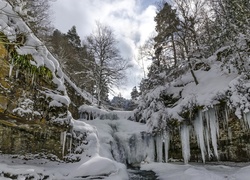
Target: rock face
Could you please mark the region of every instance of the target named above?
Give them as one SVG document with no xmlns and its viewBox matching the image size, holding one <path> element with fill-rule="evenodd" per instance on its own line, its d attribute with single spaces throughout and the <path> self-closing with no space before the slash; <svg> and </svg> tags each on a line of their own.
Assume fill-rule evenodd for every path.
<svg viewBox="0 0 250 180">
<path fill-rule="evenodd" d="M 7 1 L 0 1 L 1 8 L 0 11 L 1 16 L 0 27 L 0 122 L 0 150 L 2 153 L 15 154 L 25 154 L 29 153 L 34 154 L 51 154 L 55 155 L 59 158 L 63 158 L 69 161 L 74 161 L 85 160 L 98 152 L 98 141 L 96 129 L 84 123 L 74 121 L 69 109 L 73 109 L 73 113 L 77 118 L 77 105 L 81 103 L 81 98 L 74 99 L 75 103 L 71 103 L 65 84 L 66 77 L 62 71 L 58 62 L 47 49 L 41 41 L 34 35 L 26 24 L 13 9 Z M 76 88 L 74 87 L 69 94 L 74 97 Z M 75 84 L 69 84 L 70 87 Z"/>
<path fill-rule="evenodd" d="M 188 120 L 181 123 L 174 123 L 169 132 L 168 135 L 159 132 L 155 134 L 154 147 L 155 151 L 154 156 L 155 161 L 165 162 L 168 160 L 178 160 L 186 162 L 190 161 L 192 162 L 223 161 L 246 162 L 250 162 L 250 138 L 249 125 L 246 119 L 239 120 L 233 113 L 227 113 L 222 109 L 213 110 L 209 110 L 214 112 L 215 118 L 214 124 L 209 121 L 214 121 L 204 113 L 201 120 L 198 118 L 192 120 Z M 199 121 L 202 123 L 197 125 L 197 121 Z M 212 116 L 212 113 L 208 115 Z"/>
<path fill-rule="evenodd" d="M 40 153 L 49 154 L 53 154 L 60 158 L 63 157 L 64 144 L 61 143 L 62 139 L 61 134 L 66 131 L 69 131 L 69 127 L 65 122 L 61 125 L 56 125 L 52 123 L 55 119 L 67 117 L 68 109 L 67 105 L 57 106 L 52 106 L 53 99 L 47 96 L 45 92 L 56 92 L 56 86 L 52 81 L 49 70 L 44 67 L 43 68 L 48 72 L 43 74 L 37 71 L 42 71 L 41 68 L 33 73 L 29 72 L 31 67 L 23 67 L 23 65 L 17 63 L 13 68 L 10 77 L 10 65 L 8 59 L 13 58 L 9 53 L 6 47 L 1 44 L 0 47 L 0 63 L 2 64 L 0 67 L 0 143 L 0 152 L 8 154 L 23 154 L 30 153 L 35 154 Z M 29 57 L 25 56 L 23 57 L 27 58 Z"/>
<path fill-rule="evenodd" d="M 0 45 L 0 135 L 0 152 L 11 154 L 40 153 L 53 154 L 61 158 L 64 156 L 64 147 L 66 138 L 62 138 L 64 133 L 70 131 L 70 125 L 71 117 L 68 108 L 70 101 L 67 95 L 61 70 L 58 63 L 48 51 L 46 47 L 34 36 L 26 24 L 18 16 L 7 2 L 0 2 L 5 5 L 1 10 Z"/>
<path fill-rule="evenodd" d="M 31 121 L 26 121 L 18 118 L 10 117 L 0 113 L 0 149 L 1 153 L 7 154 L 11 154 L 26 155 L 27 153 L 32 154 L 55 155 L 62 160 L 64 154 L 63 149 L 65 145 L 61 136 L 67 129 L 67 128 L 60 127 L 50 126 L 43 122 Z"/>
</svg>

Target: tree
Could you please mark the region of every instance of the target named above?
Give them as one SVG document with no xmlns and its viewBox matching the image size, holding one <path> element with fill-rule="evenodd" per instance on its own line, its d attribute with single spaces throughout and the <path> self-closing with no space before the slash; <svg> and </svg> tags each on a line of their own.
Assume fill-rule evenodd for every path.
<svg viewBox="0 0 250 180">
<path fill-rule="evenodd" d="M 139 97 L 139 93 L 136 86 L 134 87 L 133 88 L 131 94 L 131 99 L 134 100 Z"/>
<path fill-rule="evenodd" d="M 62 33 L 58 30 L 55 30 L 49 39 L 49 47 L 51 51 L 54 55 L 59 61 L 64 71 L 78 87 L 89 92 L 89 93 L 94 94 L 94 88 L 95 84 L 93 76 L 93 69 L 94 65 L 93 56 L 91 56 L 88 52 L 85 45 L 82 46 L 80 42 L 81 42 L 79 35 L 77 33 L 75 26 L 73 26 L 68 32 L 67 34 Z"/>
<path fill-rule="evenodd" d="M 249 47 L 250 38 L 249 34 L 250 30 L 250 12 L 249 14 L 250 8 L 250 2 L 247 0 L 216 0 L 214 1 L 210 0 L 211 6 L 211 11 L 213 15 L 213 19 L 212 26 L 217 31 L 213 31 L 212 38 L 213 44 L 212 44 L 215 48 L 214 52 L 218 52 L 217 53 L 218 60 L 223 62 L 223 68 L 227 69 L 229 73 L 232 72 L 237 72 L 239 75 L 243 72 L 248 72 L 249 65 L 248 61 L 249 57 L 249 53 L 247 54 Z M 222 51 L 218 51 L 218 49 L 224 46 L 228 47 Z"/>
<path fill-rule="evenodd" d="M 163 7 L 157 14 L 155 18 L 157 35 L 154 39 L 156 43 L 155 47 L 156 49 L 156 60 L 160 60 L 159 54 L 160 54 L 163 49 L 163 47 L 172 48 L 173 60 L 174 58 L 173 65 L 177 67 L 177 61 L 176 48 L 175 41 L 176 41 L 175 37 L 175 33 L 178 32 L 179 24 L 180 26 L 180 21 L 178 17 L 175 9 L 173 9 L 171 5 L 167 3 L 165 3 Z M 170 60 L 169 64 L 172 64 L 171 58 L 167 58 Z"/>
<path fill-rule="evenodd" d="M 81 42 L 80 37 L 77 32 L 76 30 L 76 26 L 72 26 L 72 28 L 67 32 L 67 36 L 70 44 L 71 44 L 75 47 L 79 47 L 81 46 Z"/>
<path fill-rule="evenodd" d="M 49 42 L 50 42 L 49 45 L 50 48 L 53 53 L 60 62 L 63 67 L 66 65 L 66 60 L 71 58 L 70 57 L 73 55 L 73 50 L 69 43 L 67 37 L 66 39 L 66 35 L 61 32 L 57 29 L 56 28 L 50 37 Z"/>
<path fill-rule="evenodd" d="M 144 77 L 142 78 L 146 78 L 146 69 L 145 62 L 148 61 L 152 61 L 152 60 L 155 56 L 154 51 L 154 47 L 155 43 L 154 38 L 154 36 L 153 33 L 143 45 L 139 46 L 138 51 L 138 55 L 136 59 L 137 62 L 140 68 L 142 69 Z"/>
<path fill-rule="evenodd" d="M 98 102 L 99 107 L 104 99 L 103 94 L 107 86 L 109 90 L 115 85 L 122 79 L 125 77 L 123 72 L 127 67 L 127 63 L 121 56 L 119 51 L 117 47 L 117 42 L 114 36 L 113 32 L 110 27 L 100 24 L 102 23 L 96 22 L 96 28 L 92 34 L 86 37 L 86 46 L 89 51 L 93 56 L 95 60 L 94 75 L 96 83 L 96 91 Z"/>
<path fill-rule="evenodd" d="M 18 7 L 14 9 L 20 9 L 20 11 L 18 11 L 19 14 L 30 27 L 33 33 L 35 33 L 38 37 L 43 39 L 44 40 L 45 40 L 45 36 L 47 36 L 49 32 L 51 32 L 52 26 L 51 28 L 50 13 L 50 1 L 53 1 L 51 0 L 8 0 L 8 2 L 14 7 Z"/>
</svg>

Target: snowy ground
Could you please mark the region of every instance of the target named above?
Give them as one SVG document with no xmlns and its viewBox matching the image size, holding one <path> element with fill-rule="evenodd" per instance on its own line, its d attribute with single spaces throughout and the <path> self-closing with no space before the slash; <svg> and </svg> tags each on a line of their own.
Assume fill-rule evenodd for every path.
<svg viewBox="0 0 250 180">
<path fill-rule="evenodd" d="M 223 164 L 227 164 L 227 165 L 205 164 L 203 164 L 191 163 L 187 165 L 172 163 L 154 163 L 146 164 L 142 165 L 141 169 L 144 170 L 150 170 L 154 171 L 159 178 L 161 180 L 249 180 L 250 178 L 250 167 L 248 162 L 248 164 L 242 163 L 232 163 L 228 162 L 226 163 L 220 162 Z"/>
<path fill-rule="evenodd" d="M 77 178 L 78 173 L 82 174 L 86 171 L 96 173 L 97 170 L 101 171 L 106 172 L 112 171 L 112 161 L 103 162 L 106 164 L 103 169 L 99 169 L 102 159 L 100 162 L 100 157 L 96 158 L 94 163 L 85 164 L 81 166 L 77 163 L 69 163 L 71 164 L 57 162 L 53 162 L 45 159 L 33 160 L 23 160 L 16 158 L 10 158 L 10 156 L 4 155 L 0 155 L 0 174 L 4 171 L 5 173 L 16 174 L 20 175 L 16 178 L 6 178 L 0 176 L 0 180 L 10 180 L 12 179 L 25 180 L 25 177 L 34 177 L 30 179 L 42 179 L 48 177 L 48 179 L 60 180 L 64 180 L 91 179 L 85 177 Z M 250 180 L 250 167 L 243 163 L 229 163 L 228 161 L 227 165 L 205 164 L 189 163 L 191 164 L 185 165 L 178 163 L 151 163 L 142 165 L 141 170 L 151 170 L 155 172 L 159 180 Z M 115 172 L 110 176 L 103 179 L 110 180 L 120 180 L 128 178 L 125 174 Z M 104 176 L 100 176 L 92 176 L 92 179 L 102 178 Z"/>
<path fill-rule="evenodd" d="M 24 180 L 28 179 L 37 180 L 43 179 L 54 180 L 63 180 L 86 179 L 94 179 L 117 180 L 125 180 L 129 178 L 125 170 L 125 166 L 119 163 L 115 163 L 109 159 L 98 156 L 94 157 L 85 163 L 71 163 L 55 162 L 45 159 L 39 159 L 27 160 L 18 158 L 14 158 L 8 155 L 0 155 L 0 180 L 4 180 L 8 179 L 9 180 L 13 179 Z"/>
</svg>

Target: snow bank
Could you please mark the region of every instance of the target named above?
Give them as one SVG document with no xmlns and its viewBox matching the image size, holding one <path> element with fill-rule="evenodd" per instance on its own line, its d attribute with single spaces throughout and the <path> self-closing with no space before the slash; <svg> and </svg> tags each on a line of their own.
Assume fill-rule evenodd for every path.
<svg viewBox="0 0 250 180">
<path fill-rule="evenodd" d="M 248 180 L 250 175 L 249 166 L 243 168 L 226 166 L 220 165 L 203 165 L 199 164 L 189 165 L 183 165 L 164 163 L 166 164 L 160 163 L 152 163 L 150 164 L 146 164 L 142 165 L 141 169 L 144 170 L 150 170 L 154 171 L 159 178 L 161 180 L 188 180 L 186 179 L 195 180 L 223 180 L 227 179 L 231 180 L 235 179 L 236 180 Z"/>
<path fill-rule="evenodd" d="M 97 155 L 77 168 L 75 171 L 74 169 L 70 175 L 71 176 L 76 178 L 79 177 L 102 177 L 109 176 L 108 179 L 117 179 L 124 180 L 128 179 L 128 175 L 125 173 L 123 173 L 127 171 L 124 169 L 126 169 L 125 165 L 118 163 L 107 158 L 101 157 Z"/>
<path fill-rule="evenodd" d="M 80 115 L 80 119 L 88 119 L 86 120 L 93 119 L 109 119 L 113 120 L 122 119 L 130 119 L 128 118 L 133 117 L 133 112 L 129 111 L 114 111 L 106 110 L 106 109 L 95 106 L 87 105 L 83 105 L 78 108 Z"/>
</svg>

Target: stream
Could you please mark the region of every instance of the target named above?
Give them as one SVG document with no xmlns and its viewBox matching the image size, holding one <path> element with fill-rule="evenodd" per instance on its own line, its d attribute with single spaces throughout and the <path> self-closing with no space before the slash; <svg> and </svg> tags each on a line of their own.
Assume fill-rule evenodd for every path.
<svg viewBox="0 0 250 180">
<path fill-rule="evenodd" d="M 152 171 L 137 170 L 133 169 L 128 169 L 129 179 L 130 180 L 156 180 L 157 178 L 156 174 Z"/>
</svg>

